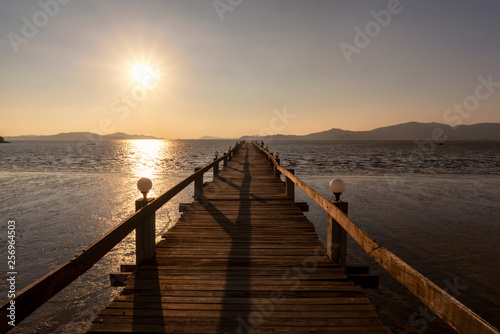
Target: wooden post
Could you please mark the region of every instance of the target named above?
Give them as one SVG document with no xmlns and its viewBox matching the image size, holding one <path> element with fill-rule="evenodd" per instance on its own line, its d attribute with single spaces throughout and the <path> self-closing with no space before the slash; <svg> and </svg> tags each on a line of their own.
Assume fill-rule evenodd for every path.
<svg viewBox="0 0 500 334">
<path fill-rule="evenodd" d="M 136 265 L 140 265 L 143 261 L 147 260 L 151 260 L 154 256 L 156 251 L 155 246 L 155 214 L 153 213 L 144 220 L 136 229 Z M 146 202 L 143 198 L 142 198 L 135 201 L 136 212 L 154 200 L 154 198 L 147 198 Z"/>
<path fill-rule="evenodd" d="M 345 268 L 346 266 L 347 233 L 342 226 L 329 215 L 328 214 L 327 237 L 327 254 L 329 258 L 333 261 L 338 263 L 341 268 Z M 331 203 L 338 207 L 339 209 L 347 215 L 348 211 L 348 202 L 332 200 Z"/>
<path fill-rule="evenodd" d="M 224 156 L 223 163 L 223 167 L 226 167 L 228 162 L 228 156 L 226 153 Z"/>
<path fill-rule="evenodd" d="M 280 178 L 281 173 L 280 172 L 277 167 L 278 166 L 274 166 L 274 175 L 278 178 Z"/>
<path fill-rule="evenodd" d="M 280 178 L 281 174 L 282 173 L 278 170 L 277 166 L 274 166 L 274 175 L 279 178 Z M 274 159 L 276 160 L 277 165 L 281 164 L 280 163 L 280 162 L 279 158 Z"/>
<path fill-rule="evenodd" d="M 290 199 L 295 200 L 295 185 L 292 180 L 287 177 L 285 177 L 286 195 L 286 196 L 292 198 Z M 293 174 L 294 174 L 294 169 L 288 169 L 289 172 Z"/>
<path fill-rule="evenodd" d="M 201 197 L 203 193 L 203 174 L 201 174 L 195 178 L 194 185 L 194 198 L 197 199 L 201 198 Z M 201 167 L 196 167 L 195 169 L 195 173 L 202 169 Z"/>
<path fill-rule="evenodd" d="M 213 177 L 214 179 L 218 177 L 219 171 L 219 163 L 216 163 L 213 168 Z"/>
</svg>

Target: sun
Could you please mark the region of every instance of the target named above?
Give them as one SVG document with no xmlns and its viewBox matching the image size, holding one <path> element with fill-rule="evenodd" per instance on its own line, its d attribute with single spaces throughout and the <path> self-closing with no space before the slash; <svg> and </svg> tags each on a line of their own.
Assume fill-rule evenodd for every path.
<svg viewBox="0 0 500 334">
<path fill-rule="evenodd" d="M 159 80 L 159 75 L 158 71 L 155 67 L 150 64 L 146 63 L 139 63 L 131 66 L 131 78 L 135 84 L 147 88 L 149 88 L 157 85 Z"/>
</svg>

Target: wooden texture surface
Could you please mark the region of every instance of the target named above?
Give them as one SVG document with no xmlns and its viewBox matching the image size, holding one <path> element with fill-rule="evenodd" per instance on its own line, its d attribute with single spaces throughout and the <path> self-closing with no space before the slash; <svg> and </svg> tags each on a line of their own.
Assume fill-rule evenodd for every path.
<svg viewBox="0 0 500 334">
<path fill-rule="evenodd" d="M 245 144 L 214 181 L 204 188 L 202 196 L 186 209 L 178 223 L 164 235 L 164 239 L 158 243 L 155 260 L 140 266 L 129 279 L 126 288 L 95 319 L 88 333 L 120 333 L 127 332 L 150 333 L 390 333 L 389 329 L 381 323 L 374 307 L 365 296 L 361 288 L 349 281 L 341 268 L 326 257 L 326 249 L 318 240 L 314 228 L 291 199 L 285 196 L 285 188 L 263 157 L 251 144 Z"/>
</svg>

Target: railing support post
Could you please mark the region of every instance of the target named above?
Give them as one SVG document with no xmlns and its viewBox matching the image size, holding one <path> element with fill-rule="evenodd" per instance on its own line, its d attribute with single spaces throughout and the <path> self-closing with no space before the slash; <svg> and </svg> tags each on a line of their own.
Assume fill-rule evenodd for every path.
<svg viewBox="0 0 500 334">
<path fill-rule="evenodd" d="M 347 238 L 347 234 L 343 227 L 328 214 L 327 237 L 327 254 L 329 258 L 333 261 L 338 263 L 341 268 L 346 268 Z M 331 203 L 337 207 L 343 212 L 347 215 L 348 211 L 348 202 L 332 200 Z"/>
<path fill-rule="evenodd" d="M 218 177 L 219 171 L 219 163 L 216 163 L 213 168 L 213 177 L 214 179 Z"/>
<path fill-rule="evenodd" d="M 281 174 L 282 173 L 278 170 L 277 166 L 274 166 L 274 175 L 278 178 L 280 178 Z M 279 166 L 279 162 L 277 159 L 277 163 Z"/>
<path fill-rule="evenodd" d="M 155 244 L 155 214 L 153 213 L 144 220 L 136 229 L 136 265 L 140 265 L 143 261 L 147 260 L 151 260 L 154 256 L 156 251 Z M 147 201 L 142 198 L 135 201 L 136 212 L 154 200 L 154 198 L 147 198 Z"/>
<path fill-rule="evenodd" d="M 295 200 L 295 185 L 293 181 L 287 177 L 285 177 L 286 196 L 292 198 L 290 199 Z M 288 173 L 289 172 L 292 174 L 294 174 L 294 169 L 288 169 Z"/>
<path fill-rule="evenodd" d="M 223 167 L 226 167 L 228 162 L 228 156 L 226 153 L 224 156 L 223 163 Z"/>
<path fill-rule="evenodd" d="M 195 179 L 194 184 L 194 200 L 199 199 L 202 197 L 203 191 L 203 174 L 199 174 Z M 195 169 L 195 173 L 202 169 L 201 167 L 196 167 Z"/>
<path fill-rule="evenodd" d="M 281 175 L 281 173 L 278 169 L 278 167 L 274 166 L 274 177 L 275 175 L 278 179 Z"/>
</svg>

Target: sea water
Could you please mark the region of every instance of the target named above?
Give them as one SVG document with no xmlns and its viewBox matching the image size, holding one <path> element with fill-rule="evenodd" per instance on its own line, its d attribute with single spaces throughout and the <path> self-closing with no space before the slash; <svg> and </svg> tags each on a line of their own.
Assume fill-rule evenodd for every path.
<svg viewBox="0 0 500 334">
<path fill-rule="evenodd" d="M 347 185 L 342 198 L 349 201 L 349 215 L 376 240 L 445 289 L 450 281 L 465 287 L 456 297 L 494 325 L 500 326 L 500 310 L 495 298 L 500 292 L 495 281 L 500 271 L 493 265 L 500 255 L 500 142 L 446 142 L 442 145 L 404 141 L 275 141 L 266 143 L 271 151 L 279 151 L 282 166 L 295 169 L 296 175 L 324 195 L 330 197 L 328 182 L 335 177 L 341 177 Z M 194 168 L 211 162 L 214 151 L 225 152 L 233 140 L 129 140 L 125 141 L 103 141 L 91 146 L 84 142 L 16 142 L 0 145 L 0 238 L 1 242 L 0 289 L 3 299 L 7 297 L 7 246 L 8 220 L 16 222 L 16 291 L 24 287 L 71 258 L 134 212 L 134 200 L 140 196 L 135 184 L 140 177 L 150 177 L 153 182 L 152 196 L 158 196 L 193 172 Z M 119 270 L 120 263 L 134 263 L 134 237 L 132 233 L 90 270 L 16 327 L 13 333 L 80 333 L 85 331 L 94 317 L 121 289 L 110 287 L 108 273 Z M 366 292 L 376 303 L 386 321 L 394 323 L 394 331 L 442 331 L 436 321 L 418 322 L 413 315 L 421 306 L 402 288 L 373 263 L 353 241 L 349 240 L 349 265 L 368 264 L 374 272 L 381 275 L 381 289 Z M 157 239 L 179 219 L 178 203 L 191 201 L 193 189 L 189 187 L 157 212 Z M 311 210 L 306 215 L 313 222 L 321 240 L 326 240 L 326 213 L 301 192 L 297 190 L 297 200 L 310 202 Z M 208 173 L 204 181 L 211 181 Z"/>
</svg>

